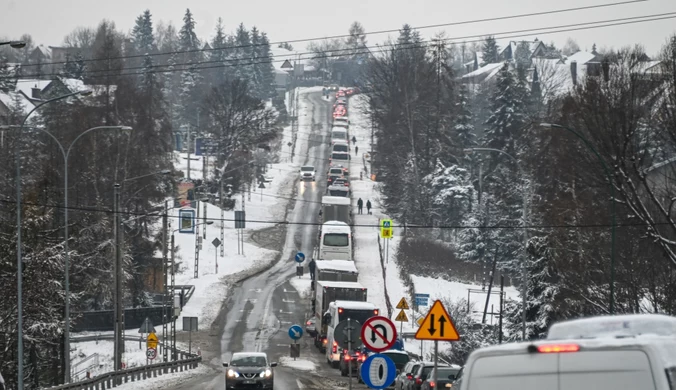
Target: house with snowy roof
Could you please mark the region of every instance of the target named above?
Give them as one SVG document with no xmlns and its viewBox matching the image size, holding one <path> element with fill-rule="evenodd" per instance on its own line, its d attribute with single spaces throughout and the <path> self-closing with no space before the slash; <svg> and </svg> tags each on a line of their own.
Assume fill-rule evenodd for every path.
<svg viewBox="0 0 676 390">
<path fill-rule="evenodd" d="M 534 41 L 510 41 L 508 45 L 503 48 L 499 55 L 502 61 L 514 61 L 518 46 L 524 43 L 528 46 L 530 54 L 530 59 L 537 58 L 541 58 L 547 56 L 547 49 L 544 43 L 536 38 Z"/>
<path fill-rule="evenodd" d="M 14 91 L 0 91 L 0 124 L 9 124 L 9 119 L 13 111 L 15 110 L 20 106 L 22 111 L 19 115 L 27 115 L 34 107 L 33 102 L 25 97 L 22 92 Z"/>
</svg>

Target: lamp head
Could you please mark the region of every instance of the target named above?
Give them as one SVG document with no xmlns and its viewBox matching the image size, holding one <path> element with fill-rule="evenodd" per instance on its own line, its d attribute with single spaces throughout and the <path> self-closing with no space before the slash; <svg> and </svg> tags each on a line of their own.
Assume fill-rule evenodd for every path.
<svg viewBox="0 0 676 390">
<path fill-rule="evenodd" d="M 9 43 L 10 47 L 17 49 L 24 48 L 26 45 L 27 44 L 23 41 L 12 41 Z"/>
<path fill-rule="evenodd" d="M 81 96 L 88 96 L 92 95 L 93 91 L 91 90 L 82 90 L 84 91 L 79 91 L 78 95 L 79 94 Z"/>
</svg>

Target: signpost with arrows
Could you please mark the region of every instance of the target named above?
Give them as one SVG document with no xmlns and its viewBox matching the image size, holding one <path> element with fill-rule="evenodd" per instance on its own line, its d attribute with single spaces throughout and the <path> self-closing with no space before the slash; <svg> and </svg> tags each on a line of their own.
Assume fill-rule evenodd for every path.
<svg viewBox="0 0 676 390">
<path fill-rule="evenodd" d="M 427 315 L 422 322 L 415 336 L 416 340 L 430 340 L 434 341 L 434 383 L 437 383 L 438 351 L 438 341 L 460 341 L 460 336 L 450 316 L 441 301 L 436 300 L 429 311 Z"/>
</svg>

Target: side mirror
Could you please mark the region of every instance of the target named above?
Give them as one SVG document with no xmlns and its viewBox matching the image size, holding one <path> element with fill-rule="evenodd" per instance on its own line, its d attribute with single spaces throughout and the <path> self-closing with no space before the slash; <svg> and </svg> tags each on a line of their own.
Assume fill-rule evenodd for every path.
<svg viewBox="0 0 676 390">
<path fill-rule="evenodd" d="M 278 365 L 278 363 L 276 362 L 274 362 L 270 364 L 270 367 L 277 367 Z"/>
<path fill-rule="evenodd" d="M 222 363 L 223 367 L 227 367 L 230 365 L 228 364 L 230 363 L 224 362 Z"/>
</svg>

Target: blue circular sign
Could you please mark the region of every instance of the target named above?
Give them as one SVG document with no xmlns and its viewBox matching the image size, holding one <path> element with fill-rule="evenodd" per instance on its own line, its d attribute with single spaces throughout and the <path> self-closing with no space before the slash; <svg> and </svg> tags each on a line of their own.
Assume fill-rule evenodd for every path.
<svg viewBox="0 0 676 390">
<path fill-rule="evenodd" d="M 305 259 L 305 255 L 301 252 L 298 252 L 295 257 L 295 261 L 298 263 L 302 263 Z"/>
<path fill-rule="evenodd" d="M 370 389 L 384 389 L 391 385 L 394 381 L 396 376 L 396 367 L 393 361 L 388 356 L 381 354 L 374 354 L 367 358 L 362 365 L 360 373 L 363 381 Z"/>
<path fill-rule="evenodd" d="M 290 327 L 288 331 L 289 337 L 293 340 L 297 340 L 301 338 L 303 334 L 303 330 L 301 326 L 296 324 Z"/>
</svg>

